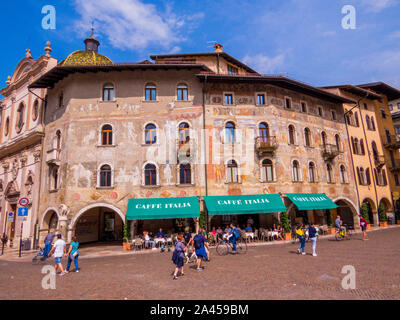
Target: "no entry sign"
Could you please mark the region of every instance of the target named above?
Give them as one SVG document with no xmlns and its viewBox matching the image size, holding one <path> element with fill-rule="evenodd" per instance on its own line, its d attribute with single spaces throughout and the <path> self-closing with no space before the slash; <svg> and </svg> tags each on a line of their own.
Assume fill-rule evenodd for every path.
<svg viewBox="0 0 400 320">
<path fill-rule="evenodd" d="M 19 201 L 20 206 L 26 207 L 25 206 L 29 205 L 29 199 L 27 198 L 21 198 Z"/>
</svg>

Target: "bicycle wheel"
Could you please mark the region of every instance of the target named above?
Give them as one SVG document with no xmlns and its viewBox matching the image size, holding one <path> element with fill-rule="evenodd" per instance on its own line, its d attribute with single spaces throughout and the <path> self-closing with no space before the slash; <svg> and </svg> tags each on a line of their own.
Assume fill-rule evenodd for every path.
<svg viewBox="0 0 400 320">
<path fill-rule="evenodd" d="M 243 240 L 245 239 L 238 239 L 237 244 L 236 242 L 237 251 L 239 254 L 243 254 L 247 252 L 247 245 L 246 241 Z"/>
<path fill-rule="evenodd" d="M 335 235 L 335 239 L 338 241 L 340 241 L 342 238 L 340 234 L 340 233 L 337 232 Z"/>
<path fill-rule="evenodd" d="M 223 241 L 222 241 L 217 245 L 216 250 L 218 254 L 219 255 L 221 256 L 226 255 L 228 254 L 229 248 L 227 243 Z"/>
</svg>

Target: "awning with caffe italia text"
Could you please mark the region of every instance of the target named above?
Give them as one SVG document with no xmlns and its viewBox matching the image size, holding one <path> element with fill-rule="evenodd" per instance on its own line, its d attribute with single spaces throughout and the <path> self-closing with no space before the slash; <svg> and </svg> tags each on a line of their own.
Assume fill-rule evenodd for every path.
<svg viewBox="0 0 400 320">
<path fill-rule="evenodd" d="M 246 195 L 224 196 L 205 196 L 204 199 L 209 215 L 220 215 L 243 214 L 271 213 L 276 212 L 284 212 L 286 209 L 279 194 L 261 194 L 259 195 Z"/>
<path fill-rule="evenodd" d="M 334 209 L 338 207 L 330 198 L 323 193 L 286 193 L 286 195 L 296 206 L 300 210 L 308 210 L 329 209 Z"/>
<path fill-rule="evenodd" d="M 175 198 L 161 198 L 129 199 L 127 213 L 127 220 L 138 220 L 161 219 L 192 218 L 199 217 L 200 214 L 199 209 L 199 201 L 197 197 L 177 197 Z"/>
</svg>

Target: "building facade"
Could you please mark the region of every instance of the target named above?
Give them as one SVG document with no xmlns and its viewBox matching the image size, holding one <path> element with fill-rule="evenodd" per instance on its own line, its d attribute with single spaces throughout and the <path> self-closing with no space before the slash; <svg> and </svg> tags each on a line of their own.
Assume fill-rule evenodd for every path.
<svg viewBox="0 0 400 320">
<path fill-rule="evenodd" d="M 9 247 L 18 247 L 20 239 L 29 240 L 31 246 L 37 233 L 37 221 L 39 214 L 40 172 L 42 149 L 42 142 L 44 135 L 43 117 L 46 89 L 28 89 L 30 84 L 57 64 L 57 60 L 50 56 L 51 50 L 49 41 L 45 49 L 46 54 L 35 60 L 28 48 L 25 58 L 21 60 L 16 68 L 12 77 L 8 77 L 7 86 L 0 91 L 4 97 L 1 110 L 0 143 L 0 198 L 1 220 L 0 225 L 1 233 L 7 235 Z M 27 220 L 23 222 L 23 226 L 21 231 L 21 221 L 17 219 L 20 198 L 27 198 L 29 202 Z"/>
</svg>

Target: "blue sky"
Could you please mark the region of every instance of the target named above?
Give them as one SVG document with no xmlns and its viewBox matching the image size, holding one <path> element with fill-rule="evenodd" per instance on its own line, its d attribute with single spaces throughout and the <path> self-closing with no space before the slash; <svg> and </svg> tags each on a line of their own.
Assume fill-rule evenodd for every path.
<svg viewBox="0 0 400 320">
<path fill-rule="evenodd" d="M 362 83 L 376 81 L 383 81 L 400 88 L 400 0 L 254 0 L 248 1 L 218 0 L 60 0 L 14 0 L 2 5 L 0 16 L 1 29 L 5 32 L 0 53 L 0 72 L 4 87 L 7 76 L 12 74 L 19 61 L 24 57 L 26 48 L 30 48 L 35 59 L 43 54 L 46 41 L 51 41 L 52 55 L 60 61 L 73 51 L 83 49 L 83 39 L 90 34 L 90 21 L 94 20 L 96 37 L 101 41 L 100 52 L 108 56 L 115 62 L 135 62 L 148 59 L 150 54 L 170 53 L 207 52 L 212 50 L 210 41 L 216 41 L 224 45 L 224 51 L 245 62 L 261 73 L 280 74 L 317 86 L 350 83 Z M 356 30 L 343 30 L 341 21 L 344 16 L 341 12 L 343 5 L 353 5 L 356 10 Z M 44 16 L 41 12 L 44 5 L 53 5 L 56 9 L 56 30 L 45 30 L 41 27 Z"/>
</svg>

